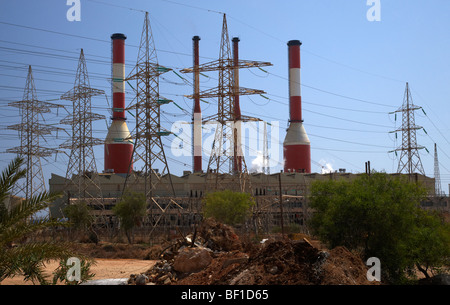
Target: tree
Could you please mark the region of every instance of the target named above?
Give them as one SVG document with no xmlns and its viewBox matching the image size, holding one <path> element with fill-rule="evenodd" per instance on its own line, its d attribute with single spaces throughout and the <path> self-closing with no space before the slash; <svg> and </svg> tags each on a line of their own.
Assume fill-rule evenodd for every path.
<svg viewBox="0 0 450 305">
<path fill-rule="evenodd" d="M 71 225 L 76 229 L 82 232 L 90 231 L 90 238 L 92 241 L 99 242 L 96 234 L 92 227 L 94 220 L 94 218 L 91 213 L 92 209 L 87 204 L 85 201 L 81 201 L 81 202 L 74 204 L 69 205 L 64 208 L 65 215 L 69 218 Z"/>
<path fill-rule="evenodd" d="M 410 252 L 410 257 L 419 271 L 423 273 L 426 279 L 432 275 L 438 274 L 442 272 L 444 268 L 450 268 L 450 226 L 438 212 L 429 212 L 422 210 L 418 215 L 418 224 L 412 233 L 412 238 L 409 245 Z"/>
<path fill-rule="evenodd" d="M 209 193 L 205 197 L 203 211 L 204 217 L 212 217 L 221 222 L 231 225 L 239 224 L 244 222 L 250 213 L 250 209 L 255 203 L 250 194 L 246 193 L 235 192 L 228 190 Z"/>
<path fill-rule="evenodd" d="M 317 181 L 312 184 L 310 200 L 314 213 L 309 224 L 316 235 L 331 247 L 344 246 L 352 250 L 360 251 L 364 259 L 371 257 L 377 257 L 381 260 L 383 277 L 387 281 L 399 283 L 406 278 L 406 272 L 411 270 L 416 266 L 430 266 L 430 264 L 442 264 L 442 259 L 448 259 L 450 253 L 448 243 L 445 247 L 445 225 L 437 220 L 434 216 L 420 208 L 420 202 L 426 195 L 426 189 L 417 184 L 408 182 L 406 177 L 391 177 L 384 173 L 373 173 L 369 175 L 363 175 L 352 181 Z M 443 246 L 437 247 L 430 247 L 431 240 L 438 241 Z"/>
<path fill-rule="evenodd" d="M 65 207 L 64 210 L 65 215 L 68 217 L 73 227 L 77 229 L 83 230 L 87 230 L 92 224 L 94 219 L 91 213 L 91 208 L 87 205 L 85 201 L 83 201 L 76 204 L 72 204 Z"/>
<path fill-rule="evenodd" d="M 146 215 L 147 211 L 147 206 L 145 196 L 143 193 L 126 192 L 119 203 L 113 207 L 113 211 L 115 215 L 119 217 L 121 228 L 123 228 L 127 237 L 129 243 L 132 244 L 132 231 L 134 227 L 141 224 L 142 218 Z"/>
<path fill-rule="evenodd" d="M 29 221 L 33 215 L 48 208 L 48 203 L 57 198 L 57 195 L 52 195 L 46 192 L 36 195 L 31 198 L 24 200 L 9 210 L 5 206 L 4 201 L 9 195 L 12 188 L 17 181 L 25 176 L 26 170 L 19 170 L 23 163 L 23 159 L 17 156 L 2 173 L 0 181 L 0 282 L 9 277 L 13 277 L 17 275 L 24 275 L 26 280 L 30 280 L 34 283 L 48 284 L 49 282 L 43 271 L 44 264 L 52 260 L 64 260 L 76 254 L 70 250 L 67 244 L 59 243 L 55 241 L 46 242 L 32 241 L 25 241 L 27 237 L 33 236 L 41 230 L 51 227 L 63 225 L 56 220 L 46 217 Z"/>
</svg>

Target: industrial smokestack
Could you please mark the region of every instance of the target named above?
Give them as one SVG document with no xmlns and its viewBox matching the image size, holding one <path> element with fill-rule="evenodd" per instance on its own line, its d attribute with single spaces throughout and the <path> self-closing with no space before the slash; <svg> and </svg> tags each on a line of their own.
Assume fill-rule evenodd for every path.
<svg viewBox="0 0 450 305">
<path fill-rule="evenodd" d="M 237 37 L 232 38 L 233 52 L 233 99 L 234 129 L 233 136 L 234 134 L 233 146 L 233 171 L 234 173 L 242 171 L 242 161 L 241 138 L 241 115 L 239 95 L 239 43 L 240 39 Z"/>
<path fill-rule="evenodd" d="M 234 88 L 233 87 L 233 92 L 234 106 L 233 104 L 234 112 L 234 116 L 235 120 L 241 120 L 240 100 L 239 99 L 239 43 L 240 39 L 237 37 L 232 38 L 233 45 L 233 80 L 234 80 L 233 84 Z"/>
<path fill-rule="evenodd" d="M 301 103 L 300 66 L 300 47 L 302 43 L 298 40 L 290 40 L 288 44 L 289 78 L 289 125 L 283 145 L 284 159 L 284 172 L 300 172 L 311 173 L 310 142 L 303 125 Z"/>
<path fill-rule="evenodd" d="M 116 33 L 111 35 L 112 45 L 112 81 L 113 111 L 112 122 L 107 135 L 105 143 L 105 172 L 113 172 L 119 174 L 126 174 L 131 172 L 133 167 L 131 161 L 133 149 L 133 144 L 130 138 L 130 133 L 126 123 L 125 110 L 125 85 L 124 81 L 125 75 L 125 41 L 126 37 L 124 34 Z"/>
<path fill-rule="evenodd" d="M 193 42 L 193 63 L 194 71 L 193 75 L 194 87 L 194 100 L 193 123 L 193 127 L 192 131 L 193 135 L 193 172 L 202 172 L 202 116 L 200 104 L 199 85 L 199 46 L 200 36 L 195 36 L 192 38 Z"/>
</svg>

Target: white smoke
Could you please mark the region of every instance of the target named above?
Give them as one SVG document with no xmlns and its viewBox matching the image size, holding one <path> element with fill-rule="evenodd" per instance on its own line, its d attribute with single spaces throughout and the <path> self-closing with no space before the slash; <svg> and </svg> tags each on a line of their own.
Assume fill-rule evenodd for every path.
<svg viewBox="0 0 450 305">
<path fill-rule="evenodd" d="M 335 171 L 331 163 L 323 159 L 322 159 L 318 162 L 322 165 L 321 174 L 325 174 L 334 172 Z"/>
</svg>

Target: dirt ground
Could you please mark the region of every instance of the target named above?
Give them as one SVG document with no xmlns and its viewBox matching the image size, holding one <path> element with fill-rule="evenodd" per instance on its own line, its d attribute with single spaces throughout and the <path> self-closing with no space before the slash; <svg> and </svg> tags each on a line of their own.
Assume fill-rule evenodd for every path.
<svg viewBox="0 0 450 305">
<path fill-rule="evenodd" d="M 160 251 L 160 247 L 150 247 L 147 245 L 112 243 L 102 242 L 97 244 L 89 243 L 77 243 L 73 245 L 75 252 L 95 259 L 96 264 L 91 267 L 91 272 L 95 274 L 93 280 L 117 278 L 127 278 L 132 274 L 136 274 L 143 273 L 147 270 L 153 267 L 156 261 L 152 259 L 158 255 Z M 32 281 L 24 281 L 23 277 L 17 276 L 13 278 L 6 279 L 0 283 L 0 285 L 33 285 Z M 58 262 L 54 261 L 46 265 L 45 269 L 47 275 L 51 276 L 53 271 L 58 267 Z"/>
<path fill-rule="evenodd" d="M 196 234 L 173 240 L 166 240 L 151 247 L 145 244 L 126 244 L 101 242 L 97 244 L 87 243 L 73 244 L 75 252 L 95 259 L 96 264 L 92 266 L 90 271 L 95 274 L 93 280 L 128 278 L 128 284 L 138 284 L 137 277 L 140 273 L 146 276 L 146 284 L 169 285 L 308 285 L 376 285 L 380 283 L 368 282 L 366 275 L 368 268 L 360 257 L 343 247 L 327 249 L 318 242 L 303 234 L 294 234 L 285 237 L 275 235 L 256 243 L 249 238 L 241 239 L 229 226 L 207 219 L 202 223 Z M 181 270 L 176 266 L 175 261 L 180 252 L 193 247 L 193 240 L 197 249 L 208 252 L 209 262 L 199 271 L 190 272 Z M 34 283 L 24 281 L 22 276 L 2 281 L 0 285 L 31 285 Z M 186 252 L 194 253 L 183 264 L 190 267 L 201 262 L 193 250 Z M 46 265 L 46 272 L 49 276 L 59 266 L 56 261 Z"/>
<path fill-rule="evenodd" d="M 136 274 L 143 273 L 153 266 L 156 261 L 150 260 L 128 259 L 105 259 L 101 258 L 96 260 L 96 265 L 91 267 L 91 272 L 95 274 L 93 280 L 101 279 L 122 278 L 128 278 L 132 274 Z M 5 279 L 0 285 L 33 285 L 32 281 L 24 281 L 23 277 L 18 276 L 11 279 Z M 46 266 L 46 273 L 50 275 L 58 266 L 58 262 L 54 261 Z"/>
</svg>

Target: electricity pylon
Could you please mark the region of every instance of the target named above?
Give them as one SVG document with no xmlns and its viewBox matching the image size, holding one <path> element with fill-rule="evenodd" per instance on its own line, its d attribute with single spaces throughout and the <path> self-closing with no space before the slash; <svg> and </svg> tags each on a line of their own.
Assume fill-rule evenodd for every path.
<svg viewBox="0 0 450 305">
<path fill-rule="evenodd" d="M 159 76 L 171 70 L 158 64 L 157 56 L 148 14 L 146 11 L 138 54 L 137 63 L 125 81 L 136 80 L 136 88 L 133 88 L 136 94 L 135 98 L 126 110 L 135 110 L 136 127 L 131 133 L 130 137 L 135 139 L 132 158 L 134 164 L 140 160 L 144 163 L 143 172 L 138 176 L 135 175 L 135 183 L 142 181 L 147 203 L 151 210 L 156 205 L 160 212 L 149 215 L 152 217 L 153 229 L 157 226 L 162 216 L 171 208 L 175 206 L 180 207 L 173 199 L 175 192 L 163 145 L 162 138 L 172 133 L 161 126 L 161 107 L 173 101 L 160 96 L 159 89 Z M 171 197 L 156 199 L 154 192 L 156 187 L 164 179 L 168 179 L 163 184 L 168 187 L 167 195 Z M 134 183 L 131 181 L 126 181 L 124 187 L 124 191 L 128 183 Z M 161 201 L 166 201 L 166 204 L 161 204 Z M 161 166 L 159 169 L 155 166 Z M 126 180 L 129 180 L 129 174 Z"/>
<path fill-rule="evenodd" d="M 92 122 L 96 120 L 106 119 L 103 115 L 92 113 L 91 101 L 91 97 L 106 94 L 103 90 L 91 88 L 83 49 L 81 49 L 74 86 L 71 90 L 62 95 L 60 99 L 72 101 L 73 112 L 59 122 L 62 124 L 70 125 L 72 130 L 71 138 L 59 146 L 70 151 L 69 160 L 66 173 L 66 178 L 68 182 L 65 187 L 66 191 L 70 193 L 70 197 L 88 201 L 94 203 L 102 203 L 102 195 L 94 154 L 93 147 L 104 143 L 105 141 L 92 137 Z"/>
<path fill-rule="evenodd" d="M 59 128 L 40 123 L 39 117 L 45 113 L 49 113 L 52 108 L 61 107 L 58 105 L 38 100 L 31 67 L 29 66 L 23 98 L 21 101 L 10 102 L 8 106 L 17 107 L 21 116 L 21 123 L 8 126 L 8 129 L 19 131 L 20 146 L 12 148 L 6 150 L 7 153 L 13 153 L 17 154 L 24 159 L 24 169 L 26 169 L 26 174 L 25 181 L 19 181 L 12 192 L 15 195 L 29 199 L 33 196 L 45 191 L 46 190 L 40 157 L 50 157 L 57 150 L 40 146 L 40 138 L 51 133 L 53 131 L 57 131 Z"/>
<path fill-rule="evenodd" d="M 240 133 L 241 122 L 246 121 L 259 121 L 259 119 L 241 115 L 239 105 L 239 96 L 243 95 L 260 94 L 266 93 L 262 90 L 244 88 L 239 86 L 239 69 L 256 67 L 271 66 L 271 63 L 245 60 L 239 60 L 237 57 L 237 46 L 238 38 L 233 39 L 234 46 L 233 55 L 228 32 L 226 14 L 223 14 L 223 21 L 219 56 L 218 60 L 199 65 L 194 72 L 194 68 L 181 69 L 181 73 L 218 71 L 218 86 L 214 88 L 202 91 L 198 95 L 199 98 L 217 98 L 218 109 L 216 114 L 203 118 L 203 124 L 217 124 L 215 135 L 208 164 L 207 176 L 215 176 L 215 183 L 209 187 L 216 189 L 223 188 L 223 186 L 219 186 L 219 174 L 232 174 L 239 179 L 238 183 L 231 182 L 231 184 L 237 185 L 240 191 L 246 191 L 249 187 L 248 173 L 247 168 L 240 143 L 241 131 Z M 194 95 L 188 95 L 187 98 L 194 98 Z"/>
<path fill-rule="evenodd" d="M 409 88 L 408 82 L 406 83 L 406 87 L 404 95 L 403 106 L 393 113 L 402 112 L 402 127 L 393 132 L 402 131 L 402 146 L 392 151 L 401 151 L 397 172 L 398 173 L 405 173 L 410 175 L 417 172 L 425 176 L 425 172 L 419 154 L 419 150 L 425 147 L 417 145 L 416 134 L 416 130 L 423 128 L 415 124 L 415 118 L 414 111 L 422 108 L 421 107 L 414 105 Z"/>
</svg>

